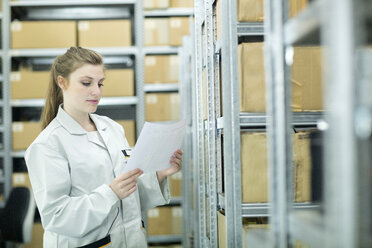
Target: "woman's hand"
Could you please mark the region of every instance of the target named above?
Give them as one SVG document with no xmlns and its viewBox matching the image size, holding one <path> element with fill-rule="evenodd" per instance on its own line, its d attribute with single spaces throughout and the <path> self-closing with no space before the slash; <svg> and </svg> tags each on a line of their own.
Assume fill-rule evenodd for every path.
<svg viewBox="0 0 372 248">
<path fill-rule="evenodd" d="M 118 197 L 121 200 L 133 193 L 137 188 L 136 183 L 137 185 L 137 178 L 143 174 L 142 170 L 137 168 L 131 171 L 121 174 L 114 179 L 109 186 L 114 192 Z"/>
<path fill-rule="evenodd" d="M 170 164 L 172 164 L 172 166 L 168 168 L 163 170 L 157 171 L 157 175 L 159 183 L 163 182 L 164 179 L 168 176 L 170 176 L 176 173 L 182 169 L 182 159 L 183 151 L 179 149 L 171 156 L 170 160 Z"/>
</svg>

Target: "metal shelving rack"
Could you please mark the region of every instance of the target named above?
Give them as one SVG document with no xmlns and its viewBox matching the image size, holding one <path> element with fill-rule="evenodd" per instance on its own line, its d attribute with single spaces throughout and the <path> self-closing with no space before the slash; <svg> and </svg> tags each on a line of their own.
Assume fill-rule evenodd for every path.
<svg viewBox="0 0 372 248">
<path fill-rule="evenodd" d="M 183 235 L 152 235 L 148 236 L 148 243 L 164 244 L 171 243 L 181 243 L 187 247 L 190 247 L 189 237 L 185 234 L 191 231 L 185 232 L 189 229 L 189 225 L 191 225 L 189 217 L 189 201 L 190 194 L 187 189 L 190 185 L 189 182 L 190 178 L 187 173 L 185 173 L 186 168 L 183 166 L 182 177 L 182 195 L 181 199 L 172 200 L 170 205 L 175 205 L 182 206 L 183 216 Z M 169 9 L 143 10 L 143 18 L 151 17 L 190 17 L 190 23 L 192 23 L 192 18 L 194 14 L 194 9 L 190 8 L 167 8 Z M 179 47 L 175 46 L 151 46 L 147 47 L 143 47 L 143 56 L 150 55 L 179 55 L 179 62 L 181 56 Z M 160 84 L 144 84 L 144 93 L 161 92 L 179 92 L 181 96 L 180 83 L 168 83 L 164 82 Z M 190 153 L 191 145 L 191 141 L 187 138 L 192 134 L 188 126 L 188 131 L 186 132 L 183 147 L 185 155 Z M 184 155 L 183 164 L 190 164 L 191 160 L 186 156 Z M 187 118 L 188 115 L 181 108 L 181 118 Z M 181 72 L 179 78 L 181 81 L 182 74 Z M 182 102 L 182 95 L 181 100 Z"/>
<path fill-rule="evenodd" d="M 370 177 L 372 169 L 371 162 L 371 105 L 370 96 L 372 79 L 371 70 L 366 68 L 371 61 L 371 50 L 365 47 L 371 44 L 371 20 L 369 14 L 372 8 L 371 2 L 360 0 L 348 0 L 340 2 L 329 0 L 317 0 L 310 2 L 308 7 L 294 18 L 288 19 L 288 0 L 276 1 L 265 0 L 265 30 L 266 34 L 265 59 L 267 84 L 268 128 L 270 159 L 271 190 L 270 231 L 254 231 L 246 235 L 247 242 L 258 247 L 293 247 L 296 240 L 312 247 L 371 247 L 372 241 L 371 209 L 372 211 L 371 190 L 372 181 Z M 302 209 L 293 205 L 293 169 L 291 165 L 292 151 L 291 129 L 296 121 L 296 114 L 292 113 L 290 106 L 291 99 L 290 78 L 291 51 L 293 46 L 305 46 L 307 45 L 320 45 L 328 51 L 324 53 L 325 108 L 326 113 L 323 117 L 326 121 L 328 127 L 325 131 L 324 150 L 324 199 L 320 206 Z"/>
</svg>

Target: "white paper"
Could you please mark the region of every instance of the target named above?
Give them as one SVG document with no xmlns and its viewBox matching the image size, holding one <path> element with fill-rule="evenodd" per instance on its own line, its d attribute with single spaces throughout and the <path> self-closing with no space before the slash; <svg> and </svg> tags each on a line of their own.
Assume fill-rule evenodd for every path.
<svg viewBox="0 0 372 248">
<path fill-rule="evenodd" d="M 186 120 L 183 120 L 176 123 L 169 124 L 159 123 L 154 123 L 146 122 L 143 128 L 125 168 L 125 171 L 129 171 L 138 168 L 142 169 L 144 173 L 153 172 L 171 167 L 170 161 L 171 157 L 175 151 L 181 148 L 186 129 Z"/>
</svg>

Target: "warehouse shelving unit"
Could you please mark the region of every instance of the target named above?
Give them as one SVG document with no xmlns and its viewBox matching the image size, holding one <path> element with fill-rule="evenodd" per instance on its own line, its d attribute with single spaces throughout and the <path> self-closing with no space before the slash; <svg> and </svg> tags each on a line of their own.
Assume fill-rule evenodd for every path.
<svg viewBox="0 0 372 248">
<path fill-rule="evenodd" d="M 189 177 L 185 177 L 184 169 L 183 167 L 182 176 L 182 197 L 176 197 L 171 200 L 170 205 L 175 206 L 182 206 L 183 220 L 183 230 L 184 235 L 148 235 L 148 244 L 167 244 L 182 243 L 185 247 L 185 244 L 189 244 L 189 240 L 185 237 L 185 230 L 187 230 L 189 221 L 188 208 L 188 203 L 185 198 L 187 194 L 185 190 L 187 186 Z M 170 8 L 166 9 L 143 10 L 143 18 L 179 17 L 190 17 L 190 24 L 194 13 L 194 8 Z M 143 49 L 143 56 L 150 55 L 178 55 L 180 60 L 181 55 L 178 46 L 145 46 Z M 144 84 L 144 93 L 169 92 L 178 92 L 181 94 L 179 81 L 178 83 L 171 83 L 164 82 L 157 84 Z M 189 151 L 190 147 L 190 143 L 183 143 L 183 149 L 186 155 Z M 183 164 L 189 164 L 190 160 L 188 160 L 186 156 L 183 156 Z M 188 132 L 185 133 L 185 142 L 187 142 Z M 186 116 L 182 114 L 182 109 L 181 111 L 181 119 L 186 118 Z M 181 77 L 181 72 L 178 76 Z"/>
</svg>

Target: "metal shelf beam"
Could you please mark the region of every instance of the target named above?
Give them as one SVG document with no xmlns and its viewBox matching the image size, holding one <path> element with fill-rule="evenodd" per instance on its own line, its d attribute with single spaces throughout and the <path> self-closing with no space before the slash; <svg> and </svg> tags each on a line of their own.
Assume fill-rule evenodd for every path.
<svg viewBox="0 0 372 248">
<path fill-rule="evenodd" d="M 150 55 L 167 54 L 177 54 L 179 49 L 178 47 L 164 46 L 161 46 L 157 47 L 144 47 L 143 50 L 146 55 Z"/>
<path fill-rule="evenodd" d="M 64 54 L 68 48 L 44 48 L 42 49 L 11 49 L 9 53 L 11 57 L 55 57 Z M 117 55 L 136 55 L 138 51 L 139 50 L 135 47 L 109 47 L 107 48 L 102 47 L 98 48 L 90 48 L 98 52 L 102 55 L 104 56 Z"/>
<path fill-rule="evenodd" d="M 134 0 L 106 0 L 108 1 L 102 0 L 76 0 L 78 1 L 70 0 L 58 0 L 52 1 L 38 0 L 32 1 L 25 0 L 23 1 L 10 1 L 9 5 L 12 7 L 22 6 L 23 7 L 27 7 L 54 6 L 81 6 L 102 5 L 121 5 L 126 4 L 124 5 L 134 4 L 138 1 Z"/>
<path fill-rule="evenodd" d="M 163 84 L 164 83 L 160 84 L 145 84 L 144 88 L 145 92 L 175 92 L 179 90 L 179 86 L 178 83 L 167 83 Z"/>
<path fill-rule="evenodd" d="M 147 241 L 148 239 L 148 243 L 181 243 L 182 241 L 182 235 L 150 235 L 152 236 L 148 236 Z"/>
<path fill-rule="evenodd" d="M 190 16 L 194 15 L 194 9 L 192 8 L 167 8 L 169 9 L 155 10 L 150 10 L 144 11 L 144 16 L 147 17 L 162 17 L 162 16 L 166 17 L 175 16 Z"/>
<path fill-rule="evenodd" d="M 237 35 L 240 36 L 263 36 L 264 34 L 264 24 L 259 22 L 252 23 L 246 22 L 241 22 L 237 23 Z"/>
</svg>

